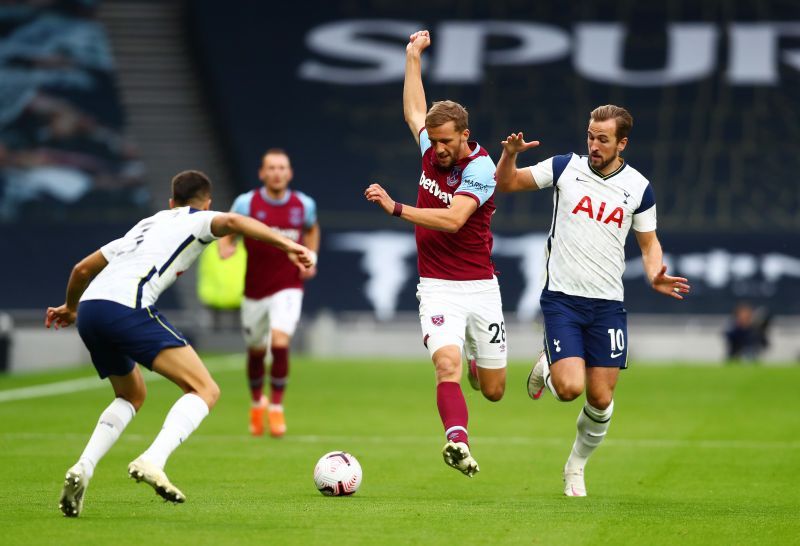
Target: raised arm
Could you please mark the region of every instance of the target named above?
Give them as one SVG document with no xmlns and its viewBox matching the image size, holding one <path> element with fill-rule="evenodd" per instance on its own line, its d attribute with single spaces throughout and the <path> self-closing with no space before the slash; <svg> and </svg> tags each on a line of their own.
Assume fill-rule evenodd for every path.
<svg viewBox="0 0 800 546">
<path fill-rule="evenodd" d="M 257 220 L 234 213 L 220 213 L 214 217 L 211 223 L 211 231 L 215 236 L 220 237 L 232 234 L 238 234 L 265 242 L 282 250 L 287 253 L 292 261 L 299 265 L 301 270 L 312 267 L 316 262 L 316 253 L 303 246 L 298 244 L 282 235 L 275 230 Z"/>
<path fill-rule="evenodd" d="M 508 138 L 501 142 L 503 149 L 501 157 L 497 165 L 496 175 L 497 189 L 502 192 L 513 192 L 539 189 L 530 170 L 526 169 L 518 170 L 516 166 L 517 155 L 521 152 L 538 146 L 541 142 L 537 141 L 525 142 L 522 132 L 514 134 L 512 133 Z"/>
<path fill-rule="evenodd" d="M 365 197 L 371 202 L 378 204 L 388 214 L 397 216 L 413 224 L 440 231 L 455 233 L 459 231 L 469 218 L 478 209 L 478 204 L 473 197 L 465 195 L 454 195 L 451 206 L 447 208 L 419 208 L 395 202 L 379 184 L 372 184 L 365 190 Z"/>
<path fill-rule="evenodd" d="M 651 287 L 658 292 L 680 300 L 684 299 L 682 295 L 690 292 L 690 286 L 685 278 L 666 275 L 667 266 L 663 264 L 663 252 L 655 231 L 639 232 L 634 230 L 642 255 L 644 270 Z"/>
<path fill-rule="evenodd" d="M 403 104 L 404 118 L 419 145 L 419 131 L 424 125 L 427 111 L 427 107 L 421 73 L 421 52 L 430 45 L 430 36 L 428 30 L 422 30 L 411 35 L 406 49 L 407 53 L 403 94 Z"/>
</svg>

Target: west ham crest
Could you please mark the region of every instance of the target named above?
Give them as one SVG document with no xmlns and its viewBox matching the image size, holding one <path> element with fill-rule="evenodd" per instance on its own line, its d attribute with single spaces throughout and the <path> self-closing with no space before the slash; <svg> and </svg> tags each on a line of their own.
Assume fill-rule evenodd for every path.
<svg viewBox="0 0 800 546">
<path fill-rule="evenodd" d="M 266 216 L 267 216 L 266 212 L 262 210 L 260 210 L 256 212 L 256 218 L 261 221 L 262 221 L 266 220 Z"/>
<path fill-rule="evenodd" d="M 302 209 L 298 207 L 294 207 L 289 210 L 289 223 L 295 226 L 299 226 L 302 222 Z"/>
<path fill-rule="evenodd" d="M 460 167 L 454 167 L 451 172 L 448 176 L 446 181 L 448 185 L 452 187 L 457 185 L 460 183 L 462 171 Z"/>
<path fill-rule="evenodd" d="M 445 317 L 442 315 L 436 315 L 431 317 L 431 320 L 434 326 L 441 326 L 443 325 L 445 321 Z"/>
</svg>

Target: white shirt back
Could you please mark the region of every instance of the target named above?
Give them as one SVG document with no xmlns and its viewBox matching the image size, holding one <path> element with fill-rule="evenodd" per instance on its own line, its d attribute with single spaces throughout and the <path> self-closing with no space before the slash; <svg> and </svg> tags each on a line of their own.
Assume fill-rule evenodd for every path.
<svg viewBox="0 0 800 546">
<path fill-rule="evenodd" d="M 625 162 L 617 171 L 605 176 L 591 168 L 586 157 L 573 154 L 555 156 L 530 167 L 538 188 L 554 186 L 554 207 L 552 223 L 546 247 L 547 259 L 545 289 L 576 296 L 622 301 L 624 297 L 622 278 L 625 267 L 625 241 L 631 227 L 638 232 L 655 231 L 657 222 L 654 194 L 648 180 Z"/>
<path fill-rule="evenodd" d="M 207 245 L 217 238 L 211 232 L 211 221 L 220 212 L 200 211 L 187 206 L 159 212 L 142 220 L 121 238 L 108 243 L 100 249 L 108 264 L 93 280 L 80 300 L 110 300 L 132 308 L 143 308 L 154 304 L 162 292 L 172 285 L 179 275 L 191 266 Z"/>
</svg>

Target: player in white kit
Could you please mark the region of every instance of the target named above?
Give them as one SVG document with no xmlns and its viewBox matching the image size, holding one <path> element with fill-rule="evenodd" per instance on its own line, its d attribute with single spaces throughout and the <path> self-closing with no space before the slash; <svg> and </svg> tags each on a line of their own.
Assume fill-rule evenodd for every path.
<svg viewBox="0 0 800 546">
<path fill-rule="evenodd" d="M 624 244 L 631 226 L 641 250 L 645 274 L 656 291 L 680 300 L 691 289 L 686 278 L 667 276 L 661 247 L 656 235 L 656 210 L 654 193 L 649 181 L 620 157 L 627 144 L 633 120 L 625 108 L 607 104 L 592 111 L 587 134 L 588 157 L 569 154 L 553 157 L 528 168 L 516 169 L 516 154 L 539 145 L 539 141 L 525 142 L 522 133 L 512 134 L 502 143 L 504 150 L 497 167 L 497 186 L 500 191 L 508 192 L 554 188 L 554 207 L 552 223 L 545 250 L 547 257 L 546 280 L 540 301 L 544 320 L 544 350 L 528 377 L 528 394 L 537 401 L 546 387 L 558 401 L 572 401 L 586 391 L 586 402 L 578 417 L 576 439 L 564 469 L 565 496 L 585 496 L 584 467 L 590 455 L 606 435 L 614 408 L 613 394 L 620 370 L 626 368 L 628 343 L 622 279 L 625 263 Z"/>
<path fill-rule="evenodd" d="M 175 382 L 185 393 L 171 408 L 160 432 L 150 447 L 128 466 L 130 478 L 148 483 L 164 499 L 177 503 L 185 502 L 185 495 L 169 481 L 164 471 L 167 458 L 198 426 L 219 398 L 219 389 L 193 348 L 154 306 L 157 299 L 196 259 L 208 244 L 221 236 L 236 233 L 264 241 L 284 250 L 300 268 L 313 266 L 314 254 L 305 247 L 282 236 L 257 220 L 236 214 L 209 211 L 212 184 L 204 174 L 196 171 L 184 171 L 172 180 L 171 208 L 142 220 L 120 239 L 114 240 L 85 258 L 74 267 L 68 283 L 65 304 L 47 309 L 45 327 L 65 327 L 75 322 L 100 377 L 109 379 L 116 398 L 103 412 L 95 429 L 78 462 L 68 470 L 59 506 L 65 516 L 77 517 L 82 510 L 84 495 L 97 463 L 113 445 L 144 402 L 147 390 L 136 362 Z"/>
</svg>

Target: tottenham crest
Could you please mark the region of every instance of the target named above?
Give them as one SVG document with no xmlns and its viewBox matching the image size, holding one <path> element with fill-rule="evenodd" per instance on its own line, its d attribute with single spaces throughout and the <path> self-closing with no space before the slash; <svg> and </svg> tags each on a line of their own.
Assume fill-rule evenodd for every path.
<svg viewBox="0 0 800 546">
<path fill-rule="evenodd" d="M 434 326 L 441 326 L 445 323 L 445 319 L 444 315 L 436 315 L 431 317 L 431 321 Z"/>
<path fill-rule="evenodd" d="M 461 177 L 462 171 L 460 167 L 454 167 L 451 171 L 447 178 L 446 183 L 452 187 L 458 185 L 460 181 Z"/>
</svg>

